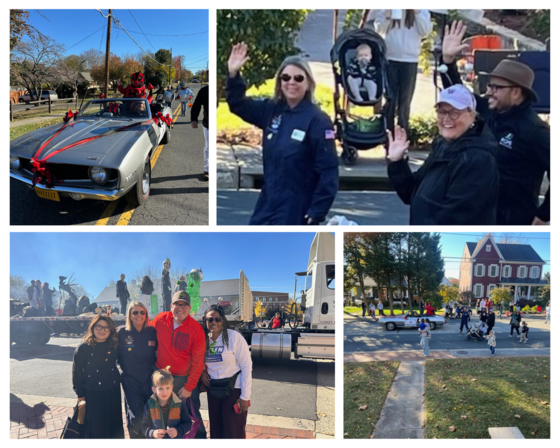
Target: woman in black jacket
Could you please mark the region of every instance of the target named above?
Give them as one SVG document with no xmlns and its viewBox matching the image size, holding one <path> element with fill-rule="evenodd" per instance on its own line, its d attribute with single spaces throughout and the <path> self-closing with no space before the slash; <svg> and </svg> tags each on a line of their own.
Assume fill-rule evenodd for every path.
<svg viewBox="0 0 560 448">
<path fill-rule="evenodd" d="M 388 173 L 390 181 L 403 202 L 410 205 L 410 225 L 495 225 L 499 183 L 498 172 L 494 156 L 497 143 L 485 124 L 476 118 L 476 102 L 473 95 L 462 85 L 454 85 L 440 92 L 436 110 L 439 134 L 432 143 L 432 152 L 423 165 L 416 173 L 412 173 L 405 156 L 409 145 L 405 131 L 397 126 L 393 137 L 388 131 Z"/>
<path fill-rule="evenodd" d="M 520 334 L 519 329 L 521 322 L 521 316 L 520 312 L 517 312 L 511 316 L 510 325 L 511 326 L 510 331 L 510 336 L 508 337 L 513 337 L 513 333 L 514 329 L 517 333 L 519 338 Z"/>
</svg>

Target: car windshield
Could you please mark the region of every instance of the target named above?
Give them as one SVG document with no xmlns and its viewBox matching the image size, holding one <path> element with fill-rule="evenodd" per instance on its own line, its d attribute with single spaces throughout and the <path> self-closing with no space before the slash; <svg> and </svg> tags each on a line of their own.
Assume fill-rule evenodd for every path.
<svg viewBox="0 0 560 448">
<path fill-rule="evenodd" d="M 149 105 L 146 100 L 130 100 L 116 99 L 114 100 L 97 100 L 89 101 L 86 105 L 80 112 L 80 117 L 124 117 L 132 119 L 145 118 L 150 118 Z"/>
</svg>

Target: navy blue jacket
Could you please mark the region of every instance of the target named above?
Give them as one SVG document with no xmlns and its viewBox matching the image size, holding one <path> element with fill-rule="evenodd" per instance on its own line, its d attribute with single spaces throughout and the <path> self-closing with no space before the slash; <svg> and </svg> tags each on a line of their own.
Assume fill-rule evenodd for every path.
<svg viewBox="0 0 560 448">
<path fill-rule="evenodd" d="M 142 332 L 139 332 L 133 327 L 131 331 L 127 331 L 123 325 L 117 329 L 119 347 L 118 348 L 119 354 L 118 361 L 123 373 L 123 385 L 128 378 L 132 378 L 145 387 L 151 388 L 151 376 L 154 371 L 155 367 L 157 344 L 156 329 L 148 325 Z"/>
<path fill-rule="evenodd" d="M 467 311 L 463 311 L 465 312 L 462 312 L 461 319 L 462 323 L 466 323 L 465 324 L 469 321 L 470 321 L 470 316 L 468 312 Z"/>
<path fill-rule="evenodd" d="M 252 99 L 245 96 L 246 84 L 238 74 L 235 78 L 228 78 L 227 89 L 227 101 L 231 112 L 248 122 L 263 130 L 263 184 L 259 198 L 249 224 L 256 225 L 304 225 L 306 215 L 320 222 L 325 219 L 338 191 L 338 161 L 335 145 L 333 126 L 328 116 L 309 100 L 304 99 L 292 110 L 285 101 L 262 100 Z"/>
</svg>

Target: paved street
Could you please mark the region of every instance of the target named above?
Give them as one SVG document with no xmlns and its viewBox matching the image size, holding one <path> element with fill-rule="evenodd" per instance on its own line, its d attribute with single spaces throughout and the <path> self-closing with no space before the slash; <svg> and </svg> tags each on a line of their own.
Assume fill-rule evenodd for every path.
<svg viewBox="0 0 560 448">
<path fill-rule="evenodd" d="M 39 198 L 34 191 L 18 181 L 10 179 L 10 225 L 208 225 L 208 182 L 202 179 L 204 138 L 202 127 L 193 130 L 190 125 L 190 110 L 185 117 L 180 117 L 180 101 L 174 101 L 172 105 L 174 113 L 174 127 L 171 133 L 171 142 L 165 145 L 161 145 L 152 161 L 152 181 L 150 197 L 144 205 L 136 209 L 131 209 L 124 198 L 114 202 L 88 200 L 76 201 L 67 197 L 62 197 L 60 203 Z M 202 85 L 197 83 L 189 85 L 196 95 Z"/>
<path fill-rule="evenodd" d="M 372 191 L 339 191 L 326 219 L 336 215 L 343 215 L 349 220 L 355 221 L 360 225 L 407 225 L 409 221 L 409 214 L 408 207 L 401 202 L 394 192 Z M 260 190 L 218 190 L 217 195 L 217 225 L 246 225 L 252 215 Z"/>
<path fill-rule="evenodd" d="M 391 332 L 385 330 L 382 326 L 371 319 L 366 319 L 351 317 L 345 314 L 344 325 L 344 354 L 361 353 L 388 352 L 420 352 L 419 338 L 416 329 L 404 329 Z M 512 350 L 528 352 L 550 348 L 550 324 L 544 324 L 544 318 L 526 318 L 530 329 L 528 342 L 521 344 L 515 333 L 513 338 L 508 337 L 510 332 L 509 319 L 504 318 L 500 322 L 498 318 L 494 329 L 497 339 L 496 354 L 500 354 L 500 350 Z M 467 340 L 465 333 L 459 334 L 460 320 L 450 320 L 444 326 L 433 331 L 430 343 L 430 351 L 482 350 L 489 351 L 485 341 Z M 479 318 L 474 317 L 472 322 L 477 323 Z"/>
<path fill-rule="evenodd" d="M 319 438 L 330 438 L 334 433 L 334 362 L 325 362 L 310 360 L 287 360 L 255 359 L 253 363 L 253 373 L 252 400 L 248 424 L 305 430 L 309 431 Z M 71 378 L 72 359 L 74 351 L 81 339 L 72 337 L 59 337 L 51 339 L 47 346 L 37 347 L 12 345 L 10 351 L 10 396 L 25 396 L 28 401 L 33 401 L 34 396 L 38 403 L 45 399 L 55 402 L 62 399 L 66 406 L 69 400 L 75 400 L 76 396 L 72 389 Z M 202 409 L 207 410 L 206 395 L 202 394 Z"/>
</svg>

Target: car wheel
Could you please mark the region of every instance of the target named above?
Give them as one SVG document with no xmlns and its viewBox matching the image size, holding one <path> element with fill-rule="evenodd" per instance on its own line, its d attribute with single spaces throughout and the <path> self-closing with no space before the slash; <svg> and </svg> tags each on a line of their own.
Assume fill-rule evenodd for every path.
<svg viewBox="0 0 560 448">
<path fill-rule="evenodd" d="M 396 324 L 392 322 L 387 322 L 385 326 L 386 326 L 386 330 L 391 331 L 395 331 L 397 328 Z"/>
<path fill-rule="evenodd" d="M 430 322 L 430 330 L 432 330 L 432 331 L 436 329 L 437 325 L 435 322 Z"/>
<path fill-rule="evenodd" d="M 146 157 L 142 170 L 141 174 L 135 186 L 127 193 L 126 198 L 129 204 L 135 207 L 141 206 L 148 198 L 150 193 L 151 185 L 151 168 L 150 159 Z"/>
<path fill-rule="evenodd" d="M 165 134 L 162 139 L 161 143 L 164 144 L 166 144 L 170 142 L 170 136 L 171 132 L 169 127 L 167 126 L 166 125 L 166 130 Z"/>
</svg>

